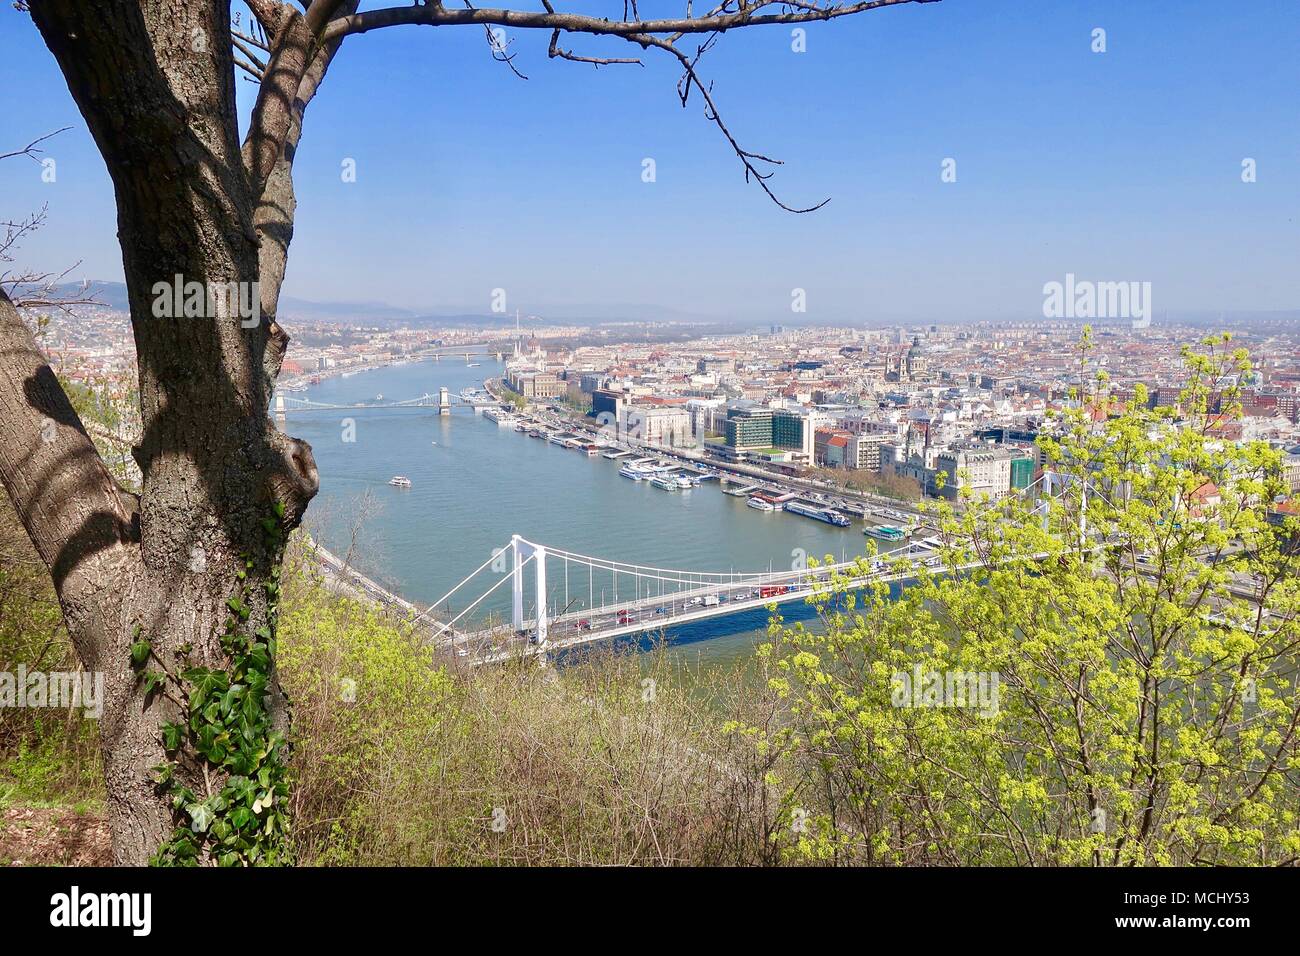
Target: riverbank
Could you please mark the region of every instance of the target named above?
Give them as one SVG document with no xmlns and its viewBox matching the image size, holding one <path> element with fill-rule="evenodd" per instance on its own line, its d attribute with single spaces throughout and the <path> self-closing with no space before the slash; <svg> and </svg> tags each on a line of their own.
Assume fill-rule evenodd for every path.
<svg viewBox="0 0 1300 956">
<path fill-rule="evenodd" d="M 933 515 L 913 502 L 843 488 L 830 483 L 796 477 L 756 466 L 724 461 L 678 446 L 666 446 L 630 437 L 611 438 L 606 430 L 583 416 L 562 413 L 549 406 L 544 410 L 535 409 L 524 414 L 553 428 L 584 432 L 612 447 L 672 459 L 685 464 L 725 474 L 757 485 L 758 490 L 778 496 L 796 494 L 810 497 L 822 505 L 846 510 L 864 519 L 875 510 L 883 508 L 906 516 L 919 532 L 937 532 Z"/>
<path fill-rule="evenodd" d="M 350 563 L 386 591 L 421 609 L 443 598 L 487 562 L 477 578 L 438 607 L 439 620 L 454 618 L 502 579 L 489 559 L 517 534 L 556 552 L 569 552 L 627 564 L 705 572 L 767 573 L 812 558 L 850 559 L 868 550 L 862 527 L 842 528 L 805 518 L 755 511 L 743 499 L 702 488 L 674 495 L 619 476 L 617 464 L 529 438 L 467 412 L 438 417 L 431 408 L 351 408 L 379 391 L 398 400 L 447 388 L 454 394 L 475 385 L 500 395 L 501 365 L 488 361 L 479 369 L 446 360 L 399 366 L 315 386 L 309 398 L 324 405 L 347 405 L 346 411 L 305 414 L 294 421 L 295 433 L 312 444 L 322 486 L 309 518 L 314 539 L 337 556 L 351 554 Z M 670 634 L 673 651 L 714 662 L 747 660 L 766 630 L 767 616 L 760 611 L 688 624 Z M 599 607 L 631 592 L 630 581 L 613 581 L 607 569 L 569 566 L 567 585 L 563 558 L 554 558 L 547 577 L 553 609 Z M 511 588 L 506 582 L 484 597 L 461 621 L 511 620 Z M 410 478 L 410 488 L 388 484 L 394 474 Z M 531 565 L 526 601 L 532 601 Z"/>
</svg>

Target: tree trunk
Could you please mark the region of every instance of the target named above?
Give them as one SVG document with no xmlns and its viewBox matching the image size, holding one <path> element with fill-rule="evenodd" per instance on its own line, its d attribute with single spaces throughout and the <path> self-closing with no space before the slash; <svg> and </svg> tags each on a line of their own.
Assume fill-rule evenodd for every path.
<svg viewBox="0 0 1300 956">
<path fill-rule="evenodd" d="M 134 453 L 144 478 L 138 501 L 115 485 L 28 331 L 7 299 L 0 301 L 0 425 L 7 437 L 0 455 L 0 476 L 29 534 L 51 570 L 74 644 L 85 668 L 104 672 L 106 700 L 101 731 L 115 858 L 119 864 L 144 864 L 180 822 L 166 794 L 152 783 L 149 769 L 165 761 L 160 724 L 182 718 L 176 693 L 147 695 L 130 658 L 132 643 L 149 640 L 153 665 L 175 674 L 187 666 L 227 667 L 221 640 L 230 598 L 247 594 L 247 630 L 274 629 L 273 585 L 281 554 L 262 524 L 270 516 L 283 531 L 296 525 L 317 487 L 310 447 L 280 434 L 266 413 L 286 338 L 267 314 L 254 325 L 237 315 L 157 316 L 156 284 L 237 282 L 257 291 L 260 249 L 254 221 L 259 186 L 240 156 L 229 43 L 229 5 L 218 2 L 43 2 L 31 4 L 33 17 L 98 145 L 113 181 L 139 373 L 142 437 Z M 176 778 L 201 798 L 223 782 L 198 760 L 178 765 Z M 272 675 L 267 707 L 280 716 L 285 708 Z"/>
</svg>

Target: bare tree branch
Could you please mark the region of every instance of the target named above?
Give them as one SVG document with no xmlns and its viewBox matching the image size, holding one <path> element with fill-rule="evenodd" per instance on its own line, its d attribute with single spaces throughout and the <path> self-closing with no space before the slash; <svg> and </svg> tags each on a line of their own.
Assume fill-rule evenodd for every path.
<svg viewBox="0 0 1300 956">
<path fill-rule="evenodd" d="M 290 337 L 274 318 L 278 312 L 278 301 L 287 263 L 288 249 L 293 237 L 296 203 L 292 171 L 301 134 L 305 111 L 314 98 L 343 40 L 341 36 L 315 47 L 290 105 L 288 126 L 279 157 L 266 181 L 255 210 L 255 225 L 259 238 L 259 274 L 262 314 L 271 317 L 270 331 L 263 366 L 267 382 L 272 383 L 277 379 Z M 349 14 L 355 11 L 359 0 L 345 0 L 335 9 Z"/>
<path fill-rule="evenodd" d="M 513 61 L 516 55 L 507 53 L 507 48 L 512 41 L 507 40 L 503 42 L 493 31 L 490 25 L 484 25 L 486 38 L 490 48 L 492 57 L 495 61 L 505 63 L 517 78 L 524 80 L 529 78 L 514 66 Z M 468 0 L 466 0 L 466 6 L 469 6 Z"/>
<path fill-rule="evenodd" d="M 780 208 L 793 213 L 813 212 L 829 202 L 829 198 L 809 207 L 794 207 L 780 200 L 767 183 L 782 162 L 742 147 L 721 117 L 710 86 L 701 81 L 697 71 L 699 61 L 724 31 L 752 26 L 797 24 L 831 20 L 903 3 L 931 3 L 939 0 L 861 0 L 851 3 L 819 2 L 815 0 L 724 0 L 703 17 L 693 17 L 689 0 L 685 18 L 640 20 L 636 0 L 625 0 L 622 21 L 557 11 L 550 0 L 541 0 L 543 12 L 477 8 L 465 0 L 466 10 L 449 10 L 438 0 L 423 4 L 350 13 L 335 17 L 336 0 L 313 0 L 308 18 L 322 16 L 313 32 L 325 40 L 397 25 L 442 26 L 480 24 L 487 30 L 494 58 L 505 62 L 522 78 L 491 29 L 495 26 L 551 30 L 547 56 L 599 66 L 614 64 L 643 64 L 639 57 L 602 57 L 577 54 L 559 45 L 560 33 L 581 33 L 619 38 L 646 48 L 657 48 L 676 58 L 684 71 L 677 90 L 684 108 L 694 86 L 705 102 L 705 117 L 718 128 L 742 163 L 747 183 L 752 179 Z M 689 57 L 675 44 L 688 34 L 710 34 Z"/>
<path fill-rule="evenodd" d="M 232 28 L 232 37 L 257 48 L 269 54 L 273 52 L 268 42 L 264 39 L 247 34 L 237 29 Z"/>
<path fill-rule="evenodd" d="M 60 288 L 67 276 L 81 264 L 80 260 L 60 273 L 25 273 L 0 280 L 0 290 L 10 297 L 15 309 L 53 308 L 71 315 L 73 308 L 79 306 L 103 306 L 103 302 L 92 290 L 89 280 L 82 280 L 76 291 L 64 292 Z"/>
<path fill-rule="evenodd" d="M 80 265 L 80 260 L 60 273 L 26 271 L 14 272 L 6 269 L 0 273 L 0 292 L 7 294 L 16 309 L 47 307 L 68 311 L 74 305 L 101 304 L 97 298 L 86 294 L 90 283 L 83 283 L 78 291 L 73 293 L 60 292 L 58 287 L 69 274 Z M 4 232 L 0 239 L 0 264 L 14 262 L 14 252 L 24 238 L 39 230 L 45 223 L 48 207 L 46 203 L 39 211 L 19 220 L 0 222 Z M 0 154 L 0 160 L 24 155 L 36 159 L 35 154 L 42 152 L 36 145 L 72 127 L 65 127 L 38 138 L 22 150 Z"/>
<path fill-rule="evenodd" d="M 719 12 L 700 18 L 677 18 L 650 20 L 611 20 L 577 14 L 548 11 L 539 12 L 489 8 L 447 9 L 438 4 L 377 9 L 332 19 L 324 30 L 323 39 L 346 34 L 358 34 L 385 27 L 405 24 L 439 26 L 444 25 L 491 24 L 528 29 L 559 29 L 564 31 L 631 38 L 645 34 L 677 34 L 720 32 L 741 27 L 826 21 L 875 9 L 907 3 L 931 3 L 939 0 L 864 0 L 849 4 L 790 3 L 785 0 L 757 0 L 753 4 L 731 12 Z M 760 14 L 763 9 L 784 7 L 784 12 Z"/>
<path fill-rule="evenodd" d="M 325 25 L 331 21 L 343 6 L 346 0 L 312 0 L 304 5 L 306 22 L 309 30 L 314 36 L 319 36 Z M 321 41 L 328 41 L 332 37 L 322 36 Z"/>
<path fill-rule="evenodd" d="M 259 75 L 264 74 L 266 69 L 266 62 L 261 59 L 258 55 L 254 53 L 251 47 L 237 36 L 232 33 L 232 45 L 247 57 L 247 61 L 256 70 Z"/>
<path fill-rule="evenodd" d="M 575 54 L 559 47 L 558 42 L 561 31 L 557 29 L 553 31 L 550 41 L 548 52 L 549 58 L 561 58 L 576 62 L 590 63 L 596 66 L 615 64 L 633 64 L 645 67 L 640 58 L 613 58 L 591 57 Z"/>
<path fill-rule="evenodd" d="M 233 63 L 246 74 L 246 79 L 259 83 L 264 79 L 264 70 L 246 61 L 238 55 L 233 55 Z"/>
<path fill-rule="evenodd" d="M 64 127 L 44 135 L 31 142 L 23 149 L 7 153 L 0 154 L 0 160 L 21 156 L 26 156 L 40 163 L 39 154 L 44 151 L 38 147 L 38 144 L 47 140 L 58 134 L 71 129 L 71 127 Z"/>
</svg>

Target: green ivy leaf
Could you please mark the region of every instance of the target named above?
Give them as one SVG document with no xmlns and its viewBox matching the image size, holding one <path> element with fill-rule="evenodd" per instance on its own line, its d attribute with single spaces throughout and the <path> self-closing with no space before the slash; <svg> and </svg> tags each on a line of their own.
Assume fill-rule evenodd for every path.
<svg viewBox="0 0 1300 956">
<path fill-rule="evenodd" d="M 186 807 L 186 811 L 192 820 L 191 829 L 197 833 L 205 833 L 213 821 L 214 815 L 212 809 L 205 803 L 195 803 Z"/>
<path fill-rule="evenodd" d="M 164 686 L 167 678 L 165 673 L 157 670 L 150 670 L 145 672 L 144 677 L 144 690 L 146 696 L 150 695 L 157 689 Z"/>
<path fill-rule="evenodd" d="M 191 709 L 197 709 L 207 698 L 216 693 L 220 693 L 226 690 L 229 678 L 224 672 L 200 667 L 186 669 L 182 674 L 182 678 L 192 685 L 191 700 Z"/>
<path fill-rule="evenodd" d="M 163 737 L 164 747 L 166 751 L 174 751 L 179 748 L 184 736 L 185 729 L 182 724 L 170 722 L 162 723 L 161 728 Z"/>
<path fill-rule="evenodd" d="M 142 639 L 133 643 L 130 648 L 130 656 L 133 667 L 138 668 L 142 666 L 148 659 L 152 650 L 150 641 L 146 639 Z"/>
<path fill-rule="evenodd" d="M 243 684 L 235 683 L 230 686 L 225 692 L 222 697 L 220 705 L 220 710 L 222 715 L 228 715 L 244 694 L 246 689 Z"/>
<path fill-rule="evenodd" d="M 250 651 L 249 654 L 251 664 L 259 671 L 269 671 L 270 657 L 266 646 L 259 643 L 254 645 Z"/>
</svg>

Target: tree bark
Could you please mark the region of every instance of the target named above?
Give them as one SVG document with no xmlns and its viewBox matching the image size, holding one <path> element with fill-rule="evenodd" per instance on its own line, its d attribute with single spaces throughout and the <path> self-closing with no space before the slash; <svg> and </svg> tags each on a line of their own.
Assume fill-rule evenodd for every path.
<svg viewBox="0 0 1300 956">
<path fill-rule="evenodd" d="M 139 367 L 142 438 L 134 453 L 144 477 L 138 502 L 114 484 L 27 329 L 7 299 L 0 302 L 0 424 L 6 433 L 0 464 L 4 487 L 52 574 L 82 664 L 105 675 L 106 699 L 101 731 L 115 858 L 120 865 L 146 863 L 177 822 L 167 799 L 151 784 L 150 768 L 164 760 L 159 725 L 179 713 L 159 694 L 147 701 L 128 654 L 137 634 L 150 640 L 160 665 L 173 670 L 187 662 L 221 669 L 226 659 L 219 638 L 247 558 L 265 553 L 262 521 L 282 507 L 284 527 L 295 527 L 317 487 L 310 447 L 280 434 L 266 413 L 285 340 L 267 316 L 246 328 L 238 316 L 157 317 L 154 289 L 156 283 L 258 283 L 257 184 L 245 168 L 238 139 L 229 37 L 229 5 L 218 2 L 37 0 L 31 15 L 59 65 L 107 165 L 115 190 L 119 233 Z M 263 588 L 279 562 L 276 553 L 249 571 L 250 629 L 273 625 L 273 610 Z M 179 773 L 199 796 L 221 784 L 192 765 Z M 282 697 L 272 683 L 271 707 L 282 712 Z"/>
<path fill-rule="evenodd" d="M 280 291 L 287 271 L 288 250 L 293 237 L 296 211 L 296 197 L 293 181 L 293 167 L 302 133 L 302 125 L 306 109 L 316 94 L 343 40 L 339 37 L 325 43 L 310 59 L 303 71 L 284 117 L 283 140 L 273 165 L 265 178 L 254 214 L 255 227 L 260 240 L 259 269 L 262 313 L 272 321 L 271 336 L 264 363 L 268 377 L 273 380 L 278 376 L 288 339 L 276 321 Z M 254 134 L 251 129 L 244 145 L 245 166 L 256 168 L 254 151 Z M 359 0 L 345 0 L 340 7 L 341 14 L 355 13 Z M 297 33 L 287 37 L 297 43 Z"/>
</svg>

